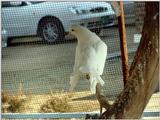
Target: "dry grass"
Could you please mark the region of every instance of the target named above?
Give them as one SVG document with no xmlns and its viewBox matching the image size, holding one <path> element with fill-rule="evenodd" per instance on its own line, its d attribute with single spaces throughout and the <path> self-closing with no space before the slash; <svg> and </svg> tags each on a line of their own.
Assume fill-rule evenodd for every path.
<svg viewBox="0 0 160 120">
<path fill-rule="evenodd" d="M 64 95 L 61 93 L 60 92 L 59 96 L 54 96 L 53 92 L 51 90 L 50 99 L 46 101 L 47 102 L 43 104 L 40 108 L 40 112 L 50 113 L 55 112 L 69 112 L 71 108 L 71 105 L 69 103 L 71 100 L 69 96 L 69 94 Z"/>
<path fill-rule="evenodd" d="M 23 113 L 21 112 L 33 113 L 37 113 L 42 112 L 46 113 L 51 112 L 80 112 L 97 110 L 99 108 L 99 104 L 97 100 L 95 99 L 87 99 L 85 97 L 89 98 L 88 97 L 92 96 L 90 92 L 91 91 L 85 91 L 83 92 L 75 92 L 71 93 L 61 92 L 56 92 L 48 94 L 43 95 L 39 95 L 13 96 L 7 96 L 11 98 L 10 99 L 9 106 L 10 104 L 9 110 L 8 108 L 7 112 L 14 112 L 12 113 L 18 112 Z M 84 97 L 85 99 L 83 99 Z M 3 102 L 2 104 L 4 104 Z"/>
<path fill-rule="evenodd" d="M 27 97 L 24 95 L 13 95 L 15 96 L 8 94 L 10 93 L 4 92 L 2 92 L 2 112 L 6 113 L 7 112 L 17 113 L 20 112 L 22 113 L 23 111 L 24 113 L 27 108 L 27 102 L 29 102 L 29 97 Z"/>
<path fill-rule="evenodd" d="M 61 92 L 55 92 L 51 94 L 45 95 L 33 95 L 30 104 L 30 110 L 27 111 L 31 113 L 44 112 L 79 112 L 90 111 L 97 110 L 98 107 L 99 109 L 99 104 L 95 99 L 93 100 L 81 100 L 81 98 L 90 96 L 92 94 L 88 91 L 83 91 L 85 92 L 75 92 L 71 93 Z"/>
<path fill-rule="evenodd" d="M 8 93 L 9 92 L 2 92 L 1 97 L 2 103 L 8 103 L 10 101 L 10 97 Z"/>
<path fill-rule="evenodd" d="M 75 92 L 71 93 L 61 92 L 56 92 L 43 95 L 35 95 L 17 96 L 10 96 L 8 93 L 4 92 L 2 94 L 2 107 L 6 102 L 10 101 L 9 103 L 12 107 L 12 110 L 9 110 L 8 108 L 7 112 L 21 112 L 19 113 L 25 112 L 30 113 L 34 113 L 45 112 L 43 113 L 50 112 L 82 112 L 97 111 L 99 108 L 99 104 L 97 100 L 92 98 L 90 91 L 86 91 L 82 92 Z M 160 94 L 158 93 L 159 94 L 154 94 L 150 100 L 149 103 L 146 108 L 147 111 L 155 111 L 160 110 L 159 100 L 160 98 Z"/>
<path fill-rule="evenodd" d="M 8 111 L 8 107 L 10 106 L 9 103 L 11 100 L 11 99 L 8 93 L 6 92 L 2 92 L 1 96 L 2 106 L 2 111 L 3 113 L 7 113 Z"/>
<path fill-rule="evenodd" d="M 8 112 L 17 113 L 21 113 L 26 111 L 28 105 L 27 105 L 30 100 L 30 97 L 25 95 L 23 91 L 23 85 L 24 84 L 20 83 L 18 93 L 17 95 L 11 95 L 7 92 L 2 92 L 2 112 L 6 113 Z"/>
<path fill-rule="evenodd" d="M 12 97 L 10 102 L 9 103 L 10 107 L 9 105 L 8 111 L 15 113 L 19 113 L 20 111 L 20 113 L 25 112 L 25 111 L 27 108 L 27 98 L 24 94 L 24 96 L 14 96 Z"/>
</svg>

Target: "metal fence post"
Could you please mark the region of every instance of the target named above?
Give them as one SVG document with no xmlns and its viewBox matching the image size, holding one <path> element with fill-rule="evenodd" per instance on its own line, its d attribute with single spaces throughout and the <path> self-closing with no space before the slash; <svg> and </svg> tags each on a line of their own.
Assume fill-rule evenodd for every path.
<svg viewBox="0 0 160 120">
<path fill-rule="evenodd" d="M 122 65 L 123 77 L 124 85 L 126 84 L 128 76 L 129 76 L 128 60 L 128 51 L 127 47 L 126 34 L 125 23 L 124 16 L 123 3 L 124 2 L 120 1 L 120 16 L 118 18 L 118 24 L 120 39 L 120 45 L 121 53 Z"/>
</svg>

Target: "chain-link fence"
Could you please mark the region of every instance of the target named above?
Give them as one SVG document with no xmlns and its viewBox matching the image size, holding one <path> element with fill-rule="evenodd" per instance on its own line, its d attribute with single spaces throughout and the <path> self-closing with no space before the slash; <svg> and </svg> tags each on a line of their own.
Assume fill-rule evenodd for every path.
<svg viewBox="0 0 160 120">
<path fill-rule="evenodd" d="M 117 19 L 109 2 L 41 2 L 8 2 L 2 2 L 2 31 L 5 30 L 8 36 L 8 47 L 2 48 L 2 102 L 3 112 L 10 113 L 35 113 L 72 112 L 91 112 L 99 110 L 99 104 L 95 96 L 90 93 L 89 81 L 85 80 L 82 78 L 73 93 L 68 92 L 69 86 L 69 79 L 73 69 L 77 41 L 73 38 L 72 40 L 65 38 L 68 32 L 69 25 L 77 23 L 89 28 L 99 36 L 108 46 L 108 53 L 104 70 L 102 77 L 105 82 L 104 88 L 104 92 L 112 103 L 115 98 L 123 89 L 123 81 L 120 48 L 120 42 Z M 143 19 L 137 21 L 139 17 L 139 12 L 134 12 L 140 8 L 139 4 L 143 5 L 145 3 L 136 3 L 127 1 L 129 2 L 124 2 L 124 8 L 126 27 L 127 44 L 129 55 L 129 65 L 130 65 L 134 57 L 135 52 L 138 46 L 141 32 L 137 33 L 137 28 L 139 28 L 139 21 L 143 22 Z M 156 104 L 159 98 L 159 94 L 154 96 L 152 103 L 147 108 L 153 111 L 159 109 Z"/>
</svg>

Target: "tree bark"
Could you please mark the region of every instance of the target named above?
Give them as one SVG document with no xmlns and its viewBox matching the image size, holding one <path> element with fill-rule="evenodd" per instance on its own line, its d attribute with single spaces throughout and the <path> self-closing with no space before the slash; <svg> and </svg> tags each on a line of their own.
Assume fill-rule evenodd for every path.
<svg viewBox="0 0 160 120">
<path fill-rule="evenodd" d="M 159 44 L 159 2 L 146 2 L 146 12 L 142 34 L 142 37 L 138 48 L 134 59 L 131 65 L 129 72 L 129 76 L 126 84 L 123 91 L 121 92 L 115 101 L 111 106 L 105 97 L 104 101 L 104 96 L 99 89 L 100 85 L 97 85 L 97 91 L 96 95 L 98 100 L 102 107 L 106 108 L 106 111 L 102 114 L 100 118 L 107 119 L 111 118 L 122 119 L 136 119 L 140 118 L 144 110 L 144 109 L 152 95 L 156 87 L 158 82 L 159 62 L 159 52 L 158 48 Z"/>
</svg>

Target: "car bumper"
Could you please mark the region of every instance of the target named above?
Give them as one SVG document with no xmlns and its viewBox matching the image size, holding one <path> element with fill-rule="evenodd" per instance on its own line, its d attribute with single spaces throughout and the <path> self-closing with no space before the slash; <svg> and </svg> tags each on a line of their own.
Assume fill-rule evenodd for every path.
<svg viewBox="0 0 160 120">
<path fill-rule="evenodd" d="M 79 20 L 79 19 L 71 21 L 72 24 L 79 24 L 86 27 L 90 29 L 103 28 L 109 27 L 114 25 L 115 23 L 114 24 L 115 15 L 114 14 L 112 15 L 106 15 L 93 18 L 92 16 L 92 18 L 88 18 Z"/>
</svg>

